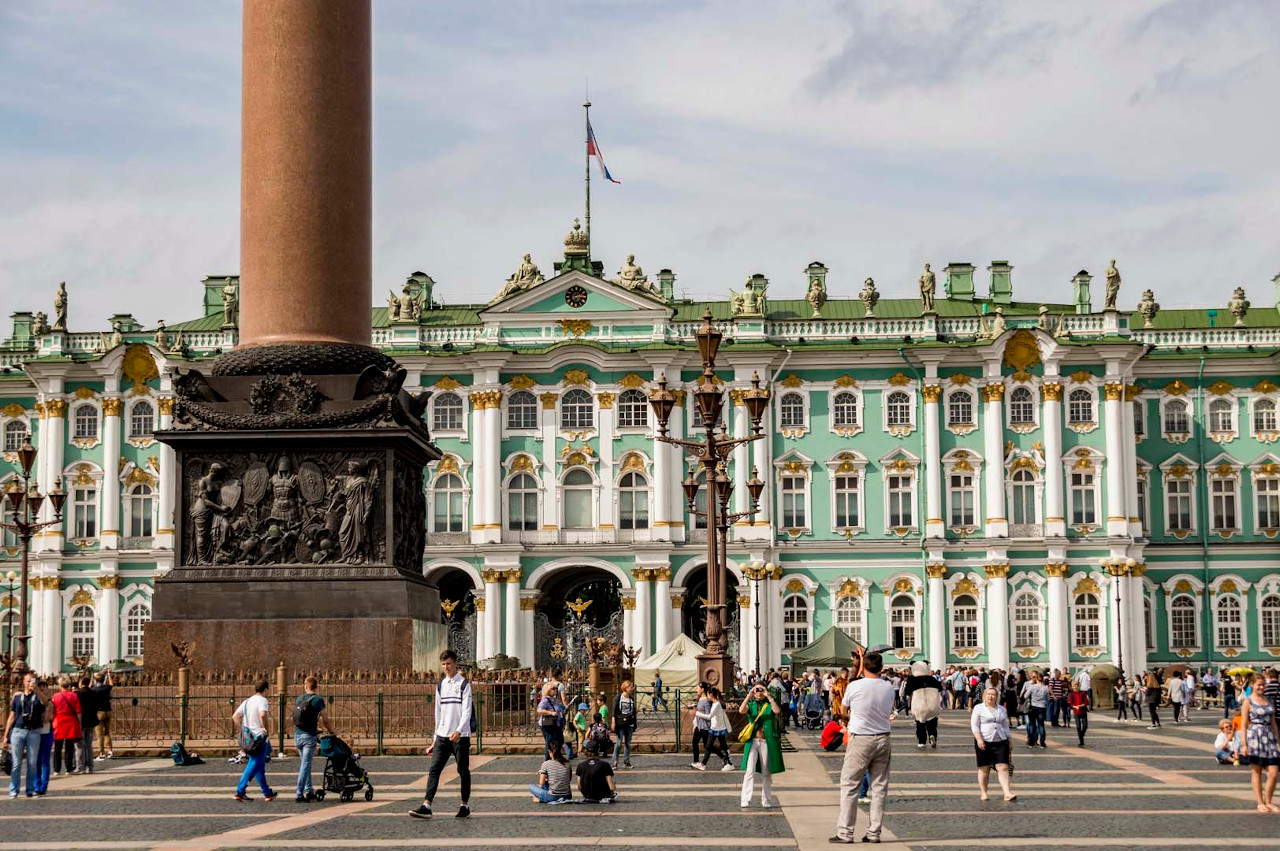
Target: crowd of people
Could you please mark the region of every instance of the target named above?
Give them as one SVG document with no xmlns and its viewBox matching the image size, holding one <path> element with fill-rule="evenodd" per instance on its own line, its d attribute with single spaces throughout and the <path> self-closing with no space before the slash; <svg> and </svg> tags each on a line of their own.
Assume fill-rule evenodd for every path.
<svg viewBox="0 0 1280 851">
<path fill-rule="evenodd" d="M 50 681 L 29 671 L 23 678 L 21 688 L 12 695 L 5 723 L 3 745 L 7 760 L 11 761 L 9 798 L 19 797 L 24 768 L 26 780 L 25 793 L 28 798 L 43 797 L 48 791 L 50 779 L 93 772 L 95 763 L 112 758 L 111 722 L 113 681 L 108 671 L 75 678 L 65 675 Z"/>
</svg>

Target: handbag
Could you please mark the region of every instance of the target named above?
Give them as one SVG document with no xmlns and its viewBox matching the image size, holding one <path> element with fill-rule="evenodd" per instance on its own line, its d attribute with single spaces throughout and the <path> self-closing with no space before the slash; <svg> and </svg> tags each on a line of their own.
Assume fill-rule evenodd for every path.
<svg viewBox="0 0 1280 851">
<path fill-rule="evenodd" d="M 267 738 L 266 734 L 253 734 L 247 727 L 242 729 L 240 740 L 241 748 L 247 756 L 256 756 L 260 754 L 266 746 Z"/>
<path fill-rule="evenodd" d="M 744 744 L 749 743 L 754 736 L 756 725 L 763 714 L 763 706 L 755 717 L 743 728 L 738 737 L 739 743 Z"/>
</svg>

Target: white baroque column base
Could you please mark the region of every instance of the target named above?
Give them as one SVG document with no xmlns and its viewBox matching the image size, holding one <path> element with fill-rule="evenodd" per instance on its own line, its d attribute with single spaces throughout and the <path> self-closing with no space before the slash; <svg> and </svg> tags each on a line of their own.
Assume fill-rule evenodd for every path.
<svg viewBox="0 0 1280 851">
<path fill-rule="evenodd" d="M 1008 538 L 1009 534 L 1009 527 L 1007 519 L 999 518 L 1000 519 L 988 518 L 986 528 L 986 537 L 991 538 Z"/>
<path fill-rule="evenodd" d="M 926 521 L 925 534 L 927 538 L 945 539 L 945 523 L 940 519 L 931 519 Z"/>
<path fill-rule="evenodd" d="M 1044 528 L 1046 537 L 1065 537 L 1066 533 L 1066 527 L 1065 520 L 1061 519 L 1051 519 L 1045 521 Z"/>
<path fill-rule="evenodd" d="M 1124 537 L 1129 535 L 1129 524 L 1127 518 L 1120 517 L 1116 518 L 1109 517 L 1107 520 L 1107 534 L 1110 536 Z"/>
</svg>

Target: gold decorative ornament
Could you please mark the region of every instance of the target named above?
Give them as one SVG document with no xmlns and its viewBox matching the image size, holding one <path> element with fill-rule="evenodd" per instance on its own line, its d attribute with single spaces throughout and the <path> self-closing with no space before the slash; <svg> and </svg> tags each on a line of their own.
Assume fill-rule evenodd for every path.
<svg viewBox="0 0 1280 851">
<path fill-rule="evenodd" d="M 97 583 L 100 588 L 105 590 L 118 589 L 121 584 L 121 577 L 116 574 L 109 574 L 98 577 Z"/>
<path fill-rule="evenodd" d="M 436 471 L 437 476 L 449 473 L 456 474 L 460 474 L 460 470 L 457 458 L 451 455 L 445 455 L 438 463 Z"/>
<path fill-rule="evenodd" d="M 1054 578 L 1061 578 L 1066 576 L 1069 570 L 1069 565 L 1063 561 L 1056 563 L 1048 563 L 1044 565 L 1045 574 L 1049 577 Z"/>
<path fill-rule="evenodd" d="M 600 409 L 605 410 L 612 409 L 616 398 L 616 394 L 609 392 L 601 392 L 597 394 L 597 398 Z"/>
<path fill-rule="evenodd" d="M 973 379 L 970 375 L 963 373 L 955 373 L 948 377 L 948 381 L 957 386 L 967 386 L 971 384 Z"/>
<path fill-rule="evenodd" d="M 536 382 L 531 377 L 526 374 L 518 374 L 510 378 L 506 384 L 513 390 L 525 390 L 535 386 Z"/>
<path fill-rule="evenodd" d="M 978 595 L 978 589 L 973 580 L 968 577 L 964 577 L 958 581 L 952 591 L 951 595 L 953 600 L 959 596 L 965 594 Z"/>
<path fill-rule="evenodd" d="M 1190 389 L 1189 385 L 1181 379 L 1176 379 L 1164 387 L 1163 389 L 1166 394 L 1174 396 L 1181 396 L 1186 394 Z"/>
<path fill-rule="evenodd" d="M 582 319 L 560 319 L 559 323 L 564 333 L 571 336 L 578 338 L 585 336 L 594 326 L 590 320 Z"/>
<path fill-rule="evenodd" d="M 12 418 L 21 417 L 25 415 L 25 408 L 19 403 L 13 402 L 4 406 L 0 411 L 5 417 Z"/>
<path fill-rule="evenodd" d="M 636 607 L 636 598 L 633 596 L 623 596 L 621 600 L 622 609 L 630 611 L 634 611 Z"/>
<path fill-rule="evenodd" d="M 1104 396 L 1107 401 L 1119 401 L 1123 398 L 1124 386 L 1122 383 L 1114 382 L 1107 382 L 1104 386 Z"/>
<path fill-rule="evenodd" d="M 533 473 L 535 468 L 534 460 L 531 455 L 521 454 L 514 457 L 511 462 L 510 471 L 512 474 L 519 473 Z"/>
<path fill-rule="evenodd" d="M 72 471 L 74 475 L 72 480 L 75 485 L 82 486 L 88 486 L 94 484 L 94 479 L 92 475 L 92 467 L 86 463 L 80 463 L 75 466 Z"/>
<path fill-rule="evenodd" d="M 462 384 L 450 375 L 445 375 L 438 379 L 433 386 L 440 391 L 450 391 L 455 390 L 463 386 Z"/>
<path fill-rule="evenodd" d="M 130 471 L 125 482 L 126 486 L 131 486 L 141 484 L 152 486 L 156 483 L 154 477 L 141 467 L 135 465 Z"/>
<path fill-rule="evenodd" d="M 644 387 L 647 383 L 645 379 L 636 373 L 632 372 L 622 377 L 618 382 L 619 386 L 628 389 L 639 389 Z"/>
<path fill-rule="evenodd" d="M 1071 374 L 1070 378 L 1073 383 L 1088 383 L 1094 379 L 1094 375 L 1086 370 L 1080 370 Z"/>
<path fill-rule="evenodd" d="M 794 475 L 803 475 L 806 471 L 805 465 L 801 461 L 795 460 L 791 460 L 784 463 L 781 468 L 785 474 Z"/>
<path fill-rule="evenodd" d="M 500 583 L 504 581 L 505 575 L 505 571 L 494 569 L 481 570 L 481 578 L 486 583 Z"/>
<path fill-rule="evenodd" d="M 577 451 L 571 453 L 565 457 L 565 465 L 569 467 L 578 466 L 586 466 L 591 463 L 581 451 Z"/>
<path fill-rule="evenodd" d="M 46 407 L 44 402 L 37 402 L 33 405 L 33 409 L 39 418 L 43 419 L 46 415 Z"/>
<path fill-rule="evenodd" d="M 1009 570 L 1009 565 L 1005 564 L 991 564 L 984 567 L 987 578 L 1000 578 L 1007 577 Z"/>
<path fill-rule="evenodd" d="M 163 416 L 171 416 L 174 411 L 174 399 L 171 397 L 158 397 L 157 402 L 159 413 Z"/>
<path fill-rule="evenodd" d="M 80 385 L 72 393 L 74 399 L 83 400 L 93 399 L 97 396 L 96 391 L 86 385 Z"/>
<path fill-rule="evenodd" d="M 553 392 L 549 392 L 543 394 L 539 397 L 544 410 L 555 410 L 559 398 L 559 394 Z"/>
<path fill-rule="evenodd" d="M 477 612 L 486 612 L 486 600 L 482 597 L 476 597 L 474 600 L 474 605 Z"/>
<path fill-rule="evenodd" d="M 1212 395 L 1219 396 L 1230 394 L 1236 388 L 1228 382 L 1224 380 L 1219 379 L 1212 384 L 1207 388 L 1207 392 Z"/>
<path fill-rule="evenodd" d="M 1005 389 L 1003 384 L 991 383 L 983 386 L 981 391 L 985 402 L 994 403 L 1003 401 Z"/>
<path fill-rule="evenodd" d="M 1236 593 L 1240 590 L 1233 579 L 1226 579 L 1219 585 L 1218 593 Z"/>
<path fill-rule="evenodd" d="M 904 576 L 896 581 L 893 587 L 893 591 L 899 593 L 914 593 L 915 589 L 911 581 Z"/>
<path fill-rule="evenodd" d="M 848 597 L 861 599 L 863 595 L 860 587 L 852 580 L 845 580 L 841 585 L 836 594 L 836 598 L 840 599 Z"/>
<path fill-rule="evenodd" d="M 582 369 L 570 369 L 565 372 L 563 382 L 566 386 L 585 386 L 589 380 L 589 375 L 587 371 Z"/>
<path fill-rule="evenodd" d="M 80 587 L 73 595 L 70 600 L 70 606 L 87 605 L 92 605 L 93 601 L 93 596 L 86 588 Z"/>
<path fill-rule="evenodd" d="M 1011 375 L 1012 380 L 1018 383 L 1028 383 L 1032 381 L 1033 377 L 1031 373 L 1024 371 L 1014 371 Z"/>
<path fill-rule="evenodd" d="M 1077 595 L 1088 593 L 1093 594 L 1101 594 L 1100 589 L 1096 581 L 1089 577 L 1085 577 L 1075 587 L 1074 594 Z"/>
<path fill-rule="evenodd" d="M 451 617 L 453 613 L 460 603 L 462 601 L 454 601 L 446 599 L 441 599 L 440 604 L 443 612 L 446 618 Z"/>
<path fill-rule="evenodd" d="M 928 577 L 932 579 L 939 579 L 944 578 L 947 570 L 945 563 L 934 563 L 926 565 L 926 572 Z"/>
<path fill-rule="evenodd" d="M 1039 469 L 1034 460 L 1029 457 L 1023 456 L 1014 460 L 1010 469 L 1012 473 L 1020 470 L 1027 469 L 1037 473 Z"/>
<path fill-rule="evenodd" d="M 751 598 L 747 595 L 738 595 L 737 600 L 740 609 L 747 609 L 751 608 Z"/>
<path fill-rule="evenodd" d="M 838 389 L 858 387 L 858 383 L 856 379 L 847 373 L 836 378 L 834 382 L 834 387 Z"/>
<path fill-rule="evenodd" d="M 1167 472 L 1167 476 L 1170 478 L 1185 478 L 1189 476 L 1190 471 L 1187 465 L 1181 463 L 1177 463 L 1170 466 Z"/>
<path fill-rule="evenodd" d="M 783 379 L 780 383 L 783 387 L 795 389 L 796 388 L 800 388 L 804 382 L 797 374 L 791 373 Z"/>
<path fill-rule="evenodd" d="M 942 389 L 941 385 L 926 384 L 922 388 L 922 397 L 926 403 L 938 403 L 942 394 Z"/>
<path fill-rule="evenodd" d="M 1142 386 L 1134 384 L 1125 385 L 1125 401 L 1130 402 L 1135 401 L 1144 392 Z"/>
<path fill-rule="evenodd" d="M 54 418 L 60 418 L 65 417 L 68 404 L 66 400 L 56 399 L 46 401 L 45 407 L 49 417 Z"/>
<path fill-rule="evenodd" d="M 785 585 L 785 591 L 790 594 L 795 594 L 802 593 L 806 590 L 804 584 L 801 580 L 793 578 Z"/>
<path fill-rule="evenodd" d="M 1271 394 L 1276 392 L 1280 388 L 1268 378 L 1262 378 L 1253 388 L 1254 391 L 1261 394 Z"/>
<path fill-rule="evenodd" d="M 1018 329 L 1009 339 L 1005 345 L 1002 364 L 1005 368 L 1024 373 L 1041 364 L 1041 356 L 1035 335 L 1027 329 Z"/>
<path fill-rule="evenodd" d="M 667 567 L 653 569 L 653 578 L 657 581 L 670 581 L 671 577 L 671 570 Z"/>
<path fill-rule="evenodd" d="M 647 470 L 643 456 L 636 452 L 631 452 L 624 458 L 621 470 L 624 473 L 634 471 L 647 474 Z"/>
<path fill-rule="evenodd" d="M 906 386 L 910 384 L 911 380 L 912 379 L 899 370 L 889 377 L 888 382 L 889 386 Z"/>
<path fill-rule="evenodd" d="M 158 368 L 150 349 L 146 344 L 134 343 L 127 348 L 122 361 L 122 373 L 125 378 L 132 381 L 135 392 L 143 392 L 139 389 L 145 387 L 147 381 L 159 379 L 160 375 Z"/>
<path fill-rule="evenodd" d="M 566 601 L 566 607 L 574 614 L 576 619 L 580 621 L 583 619 L 586 610 L 592 604 L 593 600 L 584 600 L 580 597 L 573 602 Z"/>
</svg>

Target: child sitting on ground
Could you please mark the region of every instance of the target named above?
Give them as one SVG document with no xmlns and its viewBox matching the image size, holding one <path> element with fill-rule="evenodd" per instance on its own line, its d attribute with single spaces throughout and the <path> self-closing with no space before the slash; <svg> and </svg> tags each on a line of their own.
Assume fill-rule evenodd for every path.
<svg viewBox="0 0 1280 851">
<path fill-rule="evenodd" d="M 1219 722 L 1219 732 L 1214 742 L 1215 754 L 1218 763 L 1222 765 L 1239 765 L 1237 741 L 1233 729 L 1233 725 L 1231 721 L 1225 719 Z"/>
</svg>

